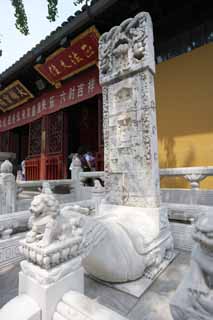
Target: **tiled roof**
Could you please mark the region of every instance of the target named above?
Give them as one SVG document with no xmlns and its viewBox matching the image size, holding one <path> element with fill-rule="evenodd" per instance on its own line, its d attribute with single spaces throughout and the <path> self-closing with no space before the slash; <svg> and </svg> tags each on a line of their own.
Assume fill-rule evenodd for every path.
<svg viewBox="0 0 213 320">
<path fill-rule="evenodd" d="M 24 66 L 31 63 L 40 55 L 55 45 L 57 45 L 60 39 L 64 37 L 72 32 L 76 32 L 90 21 L 90 14 L 93 15 L 96 11 L 101 9 L 102 4 L 107 3 L 116 2 L 116 0 L 93 0 L 87 10 L 86 6 L 84 5 L 81 10 L 76 11 L 74 16 L 72 15 L 58 27 L 53 31 L 44 39 L 40 41 L 37 45 L 27 52 L 14 63 L 4 71 L 0 75 L 0 81 L 4 81 L 13 74 L 18 71 Z M 88 13 L 89 10 L 89 15 Z"/>
</svg>

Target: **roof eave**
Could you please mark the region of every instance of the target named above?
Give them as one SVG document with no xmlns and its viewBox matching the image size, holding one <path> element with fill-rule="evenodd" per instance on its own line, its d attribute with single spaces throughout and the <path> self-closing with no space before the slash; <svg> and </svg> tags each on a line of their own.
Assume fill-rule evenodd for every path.
<svg viewBox="0 0 213 320">
<path fill-rule="evenodd" d="M 7 69 L 0 75 L 0 81 L 2 82 L 9 78 L 13 76 L 14 73 L 18 73 L 22 68 L 28 65 L 33 63 L 37 57 L 45 52 L 58 43 L 60 39 L 64 37 L 72 32 L 74 33 L 76 32 L 85 25 L 91 21 L 91 18 L 94 18 L 105 11 L 106 9 L 115 3 L 120 0 L 100 0 L 95 4 L 84 11 L 78 16 L 77 16 L 70 22 L 69 22 L 60 29 L 46 39 L 42 40 L 36 47 L 32 49 L 21 57 L 20 59 Z"/>
</svg>

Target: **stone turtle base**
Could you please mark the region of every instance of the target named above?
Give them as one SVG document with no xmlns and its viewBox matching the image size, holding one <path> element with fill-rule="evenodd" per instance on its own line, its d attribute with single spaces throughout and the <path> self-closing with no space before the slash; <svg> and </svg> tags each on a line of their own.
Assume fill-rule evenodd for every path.
<svg viewBox="0 0 213 320">
<path fill-rule="evenodd" d="M 171 259 L 167 260 L 164 259 L 162 263 L 159 265 L 157 271 L 156 269 L 156 273 L 152 279 L 147 277 L 148 276 L 143 276 L 140 278 L 134 281 L 130 281 L 125 283 L 111 283 L 100 280 L 91 275 L 87 273 L 86 272 L 86 276 L 100 283 L 123 292 L 131 295 L 137 298 L 141 297 L 149 288 L 153 283 L 160 275 L 160 274 L 164 272 L 169 265 L 177 256 L 179 254 L 178 251 L 175 251 L 173 257 L 172 255 Z"/>
</svg>

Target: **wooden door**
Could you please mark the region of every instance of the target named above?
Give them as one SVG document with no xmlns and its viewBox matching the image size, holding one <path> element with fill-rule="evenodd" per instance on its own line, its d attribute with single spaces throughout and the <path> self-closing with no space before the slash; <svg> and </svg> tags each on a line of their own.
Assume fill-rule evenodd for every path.
<svg viewBox="0 0 213 320">
<path fill-rule="evenodd" d="M 91 151 L 95 153 L 98 151 L 98 109 L 97 100 L 93 99 L 93 103 L 90 102 L 87 106 L 86 104 L 81 107 L 79 111 L 79 121 L 79 142 L 82 147 L 82 145 L 84 146 Z"/>
<path fill-rule="evenodd" d="M 49 115 L 47 119 L 46 138 L 46 179 L 61 179 L 66 177 L 66 165 L 67 167 L 66 158 L 64 157 L 63 142 L 63 134 L 64 130 L 63 123 L 63 111 L 60 111 Z"/>
</svg>

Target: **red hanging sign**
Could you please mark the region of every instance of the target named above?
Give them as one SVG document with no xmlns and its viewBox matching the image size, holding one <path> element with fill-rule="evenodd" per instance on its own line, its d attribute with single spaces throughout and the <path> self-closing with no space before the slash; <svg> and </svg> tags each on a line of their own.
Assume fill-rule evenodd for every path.
<svg viewBox="0 0 213 320">
<path fill-rule="evenodd" d="M 46 60 L 44 64 L 37 64 L 34 68 L 46 79 L 52 84 L 59 88 L 60 81 L 65 79 L 97 63 L 98 59 L 98 44 L 99 34 L 95 27 L 93 26 L 81 34 L 72 41 L 70 42 L 70 46 L 67 48 L 61 48 L 49 56 Z"/>
<path fill-rule="evenodd" d="M 45 115 L 52 113 L 64 108 L 75 104 L 101 93 L 101 88 L 99 83 L 98 72 L 98 67 L 93 67 L 73 78 L 59 89 L 55 89 L 49 92 L 44 94 L 28 103 L 16 109 L 6 113 L 5 115 L 0 116 L 0 132 L 1 132 L 29 123 L 38 119 Z"/>
</svg>

